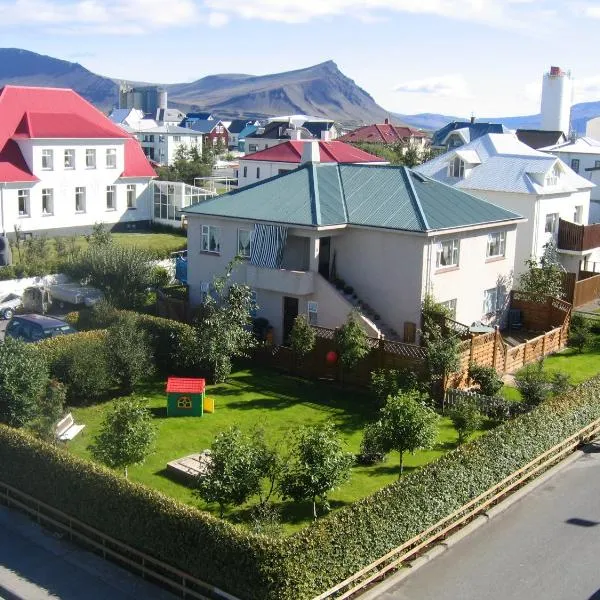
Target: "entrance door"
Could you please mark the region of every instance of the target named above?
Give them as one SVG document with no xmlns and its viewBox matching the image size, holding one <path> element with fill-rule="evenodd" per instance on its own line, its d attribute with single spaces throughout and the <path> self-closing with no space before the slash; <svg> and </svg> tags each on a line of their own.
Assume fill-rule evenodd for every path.
<svg viewBox="0 0 600 600">
<path fill-rule="evenodd" d="M 319 260 L 318 271 L 325 279 L 329 280 L 330 276 L 330 265 L 331 243 L 331 237 L 320 238 L 319 255 Z"/>
<path fill-rule="evenodd" d="M 287 345 L 289 341 L 289 337 L 291 333 L 295 319 L 298 315 L 299 311 L 299 302 L 298 298 L 283 296 L 283 344 Z"/>
</svg>

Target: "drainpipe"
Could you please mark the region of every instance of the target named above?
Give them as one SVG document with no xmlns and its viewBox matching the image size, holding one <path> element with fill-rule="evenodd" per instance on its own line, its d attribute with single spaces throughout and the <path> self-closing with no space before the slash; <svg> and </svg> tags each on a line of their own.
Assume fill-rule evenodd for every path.
<svg viewBox="0 0 600 600">
<path fill-rule="evenodd" d="M 6 182 L 0 182 L 0 219 L 1 223 L 2 235 L 4 236 L 6 235 L 4 217 L 4 190 L 6 186 Z"/>
</svg>

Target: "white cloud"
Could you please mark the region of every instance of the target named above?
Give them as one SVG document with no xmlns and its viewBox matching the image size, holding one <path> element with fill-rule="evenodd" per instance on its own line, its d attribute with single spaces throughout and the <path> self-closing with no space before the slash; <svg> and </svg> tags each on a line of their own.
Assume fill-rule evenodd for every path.
<svg viewBox="0 0 600 600">
<path fill-rule="evenodd" d="M 446 74 L 448 75 L 437 76 L 414 80 L 402 83 L 396 86 L 393 90 L 403 93 L 412 93 L 430 95 L 434 95 L 449 98 L 461 98 L 466 99 L 472 97 L 466 81 L 462 75 L 458 74 Z"/>
<path fill-rule="evenodd" d="M 210 12 L 208 19 L 208 23 L 210 27 L 216 28 L 221 27 L 227 24 L 230 20 L 228 15 L 221 12 Z"/>
<path fill-rule="evenodd" d="M 583 4 L 578 7 L 578 9 L 583 15 L 587 17 L 596 19 L 600 19 L 600 4 L 596 3 L 594 4 Z"/>
</svg>

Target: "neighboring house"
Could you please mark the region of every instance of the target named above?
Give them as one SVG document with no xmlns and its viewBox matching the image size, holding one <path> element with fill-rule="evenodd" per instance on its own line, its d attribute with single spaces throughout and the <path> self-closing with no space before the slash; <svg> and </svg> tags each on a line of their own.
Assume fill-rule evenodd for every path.
<svg viewBox="0 0 600 600">
<path fill-rule="evenodd" d="M 145 118 L 143 111 L 132 108 L 130 109 L 113 109 L 109 115 L 109 119 L 114 123 L 123 127 L 126 131 L 150 129 L 157 126 L 156 120 Z"/>
<path fill-rule="evenodd" d="M 135 135 L 140 142 L 144 153 L 148 158 L 160 165 L 164 165 L 171 164 L 179 148 L 183 146 L 187 148 L 196 147 L 201 154 L 202 152 L 202 134 L 194 130 L 173 125 L 164 125 L 140 131 L 134 131 Z"/>
<path fill-rule="evenodd" d="M 221 120 L 197 120 L 190 128 L 191 130 L 202 134 L 204 146 L 208 148 L 216 147 L 220 143 L 225 150 L 228 146 L 228 134 L 227 129 Z"/>
<path fill-rule="evenodd" d="M 150 181 L 156 175 L 143 153 L 138 141 L 72 90 L 66 89 L 7 86 L 0 90 L 0 230 L 9 234 L 18 228 L 23 232 L 49 232 L 55 235 L 89 230 L 94 223 L 102 222 L 127 228 L 148 222 L 152 219 Z"/>
<path fill-rule="evenodd" d="M 354 143 L 374 143 L 388 145 L 400 143 L 408 146 L 425 147 L 429 141 L 429 136 L 423 131 L 406 126 L 398 126 L 389 123 L 389 119 L 385 119 L 384 124 L 375 124 L 362 126 L 338 138 L 338 141 Z"/>
<path fill-rule="evenodd" d="M 309 161 L 315 162 L 349 164 L 371 164 L 384 165 L 389 163 L 376 156 L 340 141 L 325 142 L 313 140 L 305 141 L 288 141 L 259 152 L 247 155 L 239 159 L 238 182 L 239 188 L 297 168 L 302 163 Z"/>
<path fill-rule="evenodd" d="M 552 239 L 557 242 L 563 264 L 568 271 L 578 272 L 580 260 L 599 260 L 597 248 L 584 247 L 579 243 L 569 243 L 561 232 L 583 224 L 587 227 L 590 204 L 590 190 L 594 187 L 592 183 L 579 175 L 558 158 L 533 149 L 518 140 L 514 134 L 488 134 L 470 143 L 453 150 L 417 167 L 416 171 L 456 188 L 523 215 L 528 220 L 518 226 L 515 274 L 521 274 L 525 269 L 525 261 L 531 257 L 541 258 L 545 244 Z"/>
<path fill-rule="evenodd" d="M 449 307 L 458 320 L 469 324 L 479 320 L 494 324 L 502 319 L 513 268 L 516 224 L 522 220 L 520 216 L 402 167 L 328 164 L 310 163 L 271 179 L 207 201 L 184 211 L 188 219 L 188 281 L 191 303 L 200 305 L 214 277 L 222 274 L 235 255 L 246 259 L 232 273 L 232 280 L 247 284 L 256 292 L 257 314 L 272 323 L 276 344 L 286 340 L 297 314 L 306 314 L 311 324 L 332 328 L 342 325 L 357 302 L 339 292 L 329 281 L 341 277 L 361 301 L 378 314 L 371 320 L 361 313 L 361 324 L 371 336 L 385 335 L 414 343 L 420 323 L 421 307 L 425 294 L 432 293 Z"/>
<path fill-rule="evenodd" d="M 485 135 L 493 133 L 498 134 L 507 133 L 510 131 L 503 125 L 498 123 L 478 122 L 472 119 L 468 122 L 452 122 L 435 132 L 432 137 L 431 144 L 432 148 L 445 151 L 451 150 L 469 143 Z"/>
<path fill-rule="evenodd" d="M 237 136 L 238 140 L 237 149 L 239 152 L 244 153 L 246 146 L 246 137 L 256 132 L 258 128 L 258 125 L 247 125 Z"/>
<path fill-rule="evenodd" d="M 179 126 L 181 122 L 185 119 L 186 115 L 181 111 L 177 109 L 173 108 L 159 108 L 157 110 L 155 119 L 158 125 Z"/>
<path fill-rule="evenodd" d="M 515 133 L 519 140 L 532 148 L 537 150 L 547 146 L 559 144 L 567 141 L 565 134 L 561 131 L 551 131 L 531 129 L 517 129 Z"/>
<path fill-rule="evenodd" d="M 227 127 L 229 136 L 228 139 L 228 145 L 230 150 L 239 150 L 240 134 L 244 132 L 243 140 L 247 134 L 255 132 L 260 122 L 246 119 L 233 119 Z M 246 131 L 253 126 L 254 131 Z"/>
<path fill-rule="evenodd" d="M 180 122 L 180 126 L 185 127 L 191 128 L 194 124 L 200 121 L 211 121 L 216 119 L 213 114 L 209 112 L 190 112 L 185 115 L 184 119 Z"/>
</svg>

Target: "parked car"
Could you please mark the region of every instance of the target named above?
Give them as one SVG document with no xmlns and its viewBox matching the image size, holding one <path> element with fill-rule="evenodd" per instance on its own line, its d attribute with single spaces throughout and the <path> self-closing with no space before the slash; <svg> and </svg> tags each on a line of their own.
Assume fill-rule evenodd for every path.
<svg viewBox="0 0 600 600">
<path fill-rule="evenodd" d="M 0 298 L 0 315 L 2 319 L 9 320 L 12 318 L 16 310 L 22 306 L 22 297 L 13 293 L 9 293 Z"/>
<path fill-rule="evenodd" d="M 35 314 L 22 314 L 13 316 L 6 328 L 5 335 L 17 339 L 27 342 L 35 342 L 56 336 L 77 333 L 77 331 L 66 322 L 56 318 L 52 317 Z"/>
</svg>

